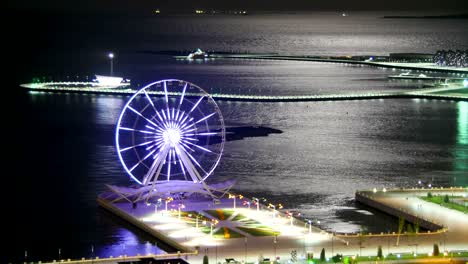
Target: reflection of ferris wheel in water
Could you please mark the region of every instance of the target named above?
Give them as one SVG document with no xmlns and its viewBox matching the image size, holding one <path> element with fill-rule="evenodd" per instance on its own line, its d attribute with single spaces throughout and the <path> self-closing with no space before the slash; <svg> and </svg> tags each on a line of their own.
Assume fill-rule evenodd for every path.
<svg viewBox="0 0 468 264">
<path fill-rule="evenodd" d="M 116 133 L 116 143 L 118 155 L 124 168 L 133 180 L 142 185 L 150 185 L 159 181 L 182 180 L 197 183 L 203 182 L 212 174 L 220 159 L 223 150 L 225 138 L 225 126 L 220 110 L 210 95 L 196 85 L 185 81 L 172 79 L 154 82 L 137 91 L 129 100 L 122 111 L 117 124 Z"/>
</svg>

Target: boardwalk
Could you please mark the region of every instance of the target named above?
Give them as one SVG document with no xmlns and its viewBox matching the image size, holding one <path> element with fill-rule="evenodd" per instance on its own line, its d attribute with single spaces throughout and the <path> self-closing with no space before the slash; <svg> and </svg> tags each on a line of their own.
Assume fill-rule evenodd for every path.
<svg viewBox="0 0 468 264">
<path fill-rule="evenodd" d="M 214 93 L 210 95 L 216 100 L 235 101 L 281 102 L 295 102 L 318 101 L 362 100 L 375 99 L 402 98 L 418 98 L 441 99 L 453 100 L 457 101 L 462 100 L 468 100 L 468 95 L 450 94 L 450 91 L 458 90 L 464 87 L 460 84 L 452 84 L 451 86 L 445 87 L 439 87 L 419 89 L 414 89 L 406 91 L 388 92 L 376 92 L 333 94 L 294 95 L 257 95 L 235 94 Z M 90 94 L 125 95 L 130 95 L 134 94 L 136 90 L 127 88 L 122 89 L 99 87 L 93 87 L 92 83 L 72 82 L 60 83 L 54 82 L 47 83 L 39 83 L 23 84 L 20 86 L 31 91 L 44 92 L 69 93 Z M 148 94 L 160 96 L 164 95 L 164 91 L 149 91 Z M 199 97 L 201 94 L 193 94 L 187 93 L 186 97 Z M 88 85 L 87 87 L 81 88 L 70 88 L 74 85 Z M 445 94 L 433 94 L 437 92 L 448 92 Z M 180 93 L 169 93 L 172 95 L 180 95 Z"/>
</svg>

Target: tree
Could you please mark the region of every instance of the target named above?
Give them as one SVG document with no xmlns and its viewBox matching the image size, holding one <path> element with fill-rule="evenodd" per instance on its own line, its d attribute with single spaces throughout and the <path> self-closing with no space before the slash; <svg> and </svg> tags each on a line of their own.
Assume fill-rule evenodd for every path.
<svg viewBox="0 0 468 264">
<path fill-rule="evenodd" d="M 378 248 L 377 256 L 379 259 L 383 259 L 382 246 L 379 245 Z"/>
<path fill-rule="evenodd" d="M 203 264 L 208 264 L 209 263 L 208 258 L 208 256 L 206 255 L 204 255 L 203 260 Z"/>
<path fill-rule="evenodd" d="M 444 203 L 449 203 L 450 201 L 449 196 L 446 194 L 444 197 Z"/>
<path fill-rule="evenodd" d="M 438 244 L 434 244 L 433 251 L 433 256 L 438 256 L 439 254 L 439 249 Z"/>
<path fill-rule="evenodd" d="M 325 252 L 325 250 L 323 247 L 320 254 L 320 259 L 323 263 L 326 259 Z"/>
<path fill-rule="evenodd" d="M 427 195 L 428 198 L 432 198 L 433 196 L 431 192 L 428 192 Z"/>
</svg>

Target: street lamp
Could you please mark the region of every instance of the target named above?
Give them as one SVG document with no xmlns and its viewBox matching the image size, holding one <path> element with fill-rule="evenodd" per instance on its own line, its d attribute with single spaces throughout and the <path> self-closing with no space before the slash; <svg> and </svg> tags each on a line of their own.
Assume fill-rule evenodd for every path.
<svg viewBox="0 0 468 264">
<path fill-rule="evenodd" d="M 173 200 L 173 198 L 171 197 L 167 197 L 165 200 L 165 210 L 167 213 L 168 208 L 167 210 L 167 204 Z"/>
<path fill-rule="evenodd" d="M 259 210 L 259 199 L 254 197 L 255 198 L 251 198 L 255 201 L 256 201 L 257 213 Z"/>
<path fill-rule="evenodd" d="M 110 76 L 113 76 L 113 61 L 114 55 L 111 51 L 108 55 L 108 56 L 110 60 Z"/>
<path fill-rule="evenodd" d="M 277 257 L 276 249 L 277 243 L 277 236 L 276 234 L 273 241 L 274 245 L 274 250 L 275 260 L 274 260 L 276 263 Z"/>
<path fill-rule="evenodd" d="M 236 195 L 232 194 L 229 194 L 228 198 L 235 200 L 233 202 L 233 208 L 236 209 Z"/>
<path fill-rule="evenodd" d="M 178 209 L 178 220 L 182 219 L 181 218 L 181 208 L 185 208 L 185 205 L 183 204 L 179 204 Z"/>
<path fill-rule="evenodd" d="M 270 203 L 268 206 L 268 207 L 272 207 L 273 209 L 273 219 L 275 219 L 276 211 L 276 206 Z"/>
<path fill-rule="evenodd" d="M 310 220 L 308 220 L 309 228 L 309 235 L 311 235 L 311 225 L 312 221 Z"/>
</svg>

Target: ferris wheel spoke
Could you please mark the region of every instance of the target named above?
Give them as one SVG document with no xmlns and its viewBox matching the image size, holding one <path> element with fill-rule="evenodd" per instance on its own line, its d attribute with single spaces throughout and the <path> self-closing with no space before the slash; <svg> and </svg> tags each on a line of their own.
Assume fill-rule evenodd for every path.
<svg viewBox="0 0 468 264">
<path fill-rule="evenodd" d="M 195 133 L 183 134 L 186 136 L 204 136 L 217 135 L 221 133 L 218 132 L 202 132 L 204 133 L 200 133 L 194 134 Z"/>
<path fill-rule="evenodd" d="M 120 152 L 123 152 L 130 149 L 138 147 L 147 145 L 154 142 L 154 140 L 150 140 L 152 141 L 149 141 L 139 144 L 132 146 L 122 149 L 120 149 Z"/>
<path fill-rule="evenodd" d="M 167 181 L 171 180 L 170 179 L 171 171 L 171 165 L 172 161 L 171 163 L 172 154 L 171 156 L 172 149 L 170 149 L 168 155 L 167 154 L 168 160 L 167 165 L 168 163 L 167 170 Z"/>
<path fill-rule="evenodd" d="M 127 107 L 136 114 L 143 118 L 151 124 L 156 127 L 158 126 L 157 124 L 152 121 L 136 110 L 130 106 Z"/>
<path fill-rule="evenodd" d="M 168 116 L 167 122 L 170 122 L 171 118 L 171 116 L 169 108 L 166 108 L 167 114 L 167 118 Z"/>
<path fill-rule="evenodd" d="M 153 107 L 155 107 L 153 102 L 146 91 L 146 90 L 145 88 L 144 93 L 147 99 L 154 109 L 157 110 Z"/>
<path fill-rule="evenodd" d="M 198 148 L 202 150 L 210 153 L 214 153 L 214 152 L 210 150 L 200 146 L 189 141 L 186 142 L 186 143 Z"/>
<path fill-rule="evenodd" d="M 202 100 L 204 97 L 203 95 L 196 103 L 189 112 L 190 113 L 195 109 Z"/>
<path fill-rule="evenodd" d="M 193 152 L 195 152 L 195 150 L 190 147 L 189 146 L 184 143 L 186 142 L 181 142 L 180 146 L 181 146 L 183 150 L 187 152 L 187 148 L 188 149 Z"/>
<path fill-rule="evenodd" d="M 166 116 L 165 111 L 163 110 L 161 110 L 161 113 L 163 117 L 163 123 L 166 123 L 169 118 L 167 117 Z"/>
<path fill-rule="evenodd" d="M 183 138 L 182 139 L 185 143 L 185 140 L 194 141 L 198 141 L 198 139 L 189 137 L 187 137 L 185 135 L 181 137 Z"/>
<path fill-rule="evenodd" d="M 144 130 L 139 130 L 131 128 L 121 127 L 119 127 L 120 130 L 133 131 L 134 131 L 147 134 L 154 134 L 153 132 Z"/>
<path fill-rule="evenodd" d="M 184 123 L 180 121 L 183 119 L 182 118 L 188 114 L 184 114 L 186 113 L 182 111 L 180 114 L 178 119 L 176 119 L 176 122 L 180 123 Z"/>
<path fill-rule="evenodd" d="M 145 160 L 153 154 L 156 150 L 156 149 L 147 154 L 144 158 L 140 160 L 133 166 L 132 167 L 129 171 L 132 172 L 138 165 L 142 164 L 144 160 Z"/>
<path fill-rule="evenodd" d="M 179 111 L 181 105 L 182 105 L 186 89 L 188 84 L 186 83 L 185 83 L 182 93 L 179 103 L 178 108 Z"/>
<path fill-rule="evenodd" d="M 216 113 L 212 113 L 212 114 L 206 116 L 199 120 L 194 123 L 195 124 L 196 124 L 205 120 L 209 118 L 215 114 Z"/>
<path fill-rule="evenodd" d="M 167 83 L 165 80 L 163 83 L 164 91 L 165 98 L 166 104 L 167 106 L 168 104 L 168 96 L 167 87 Z"/>
<path fill-rule="evenodd" d="M 184 150 L 177 147 L 176 146 L 176 151 L 180 158 L 182 164 L 183 162 L 183 167 L 185 167 L 189 175 L 192 179 L 194 182 L 198 182 L 202 180 L 202 177 L 194 165 L 191 161 L 189 157 L 187 152 L 184 151 Z"/>
<path fill-rule="evenodd" d="M 154 160 L 147 173 L 144 178 L 144 183 L 146 184 L 150 181 L 157 181 L 158 177 L 159 177 L 159 173 L 166 159 L 166 158 L 169 148 L 166 143 L 163 148 L 158 151 L 154 156 Z"/>
</svg>

